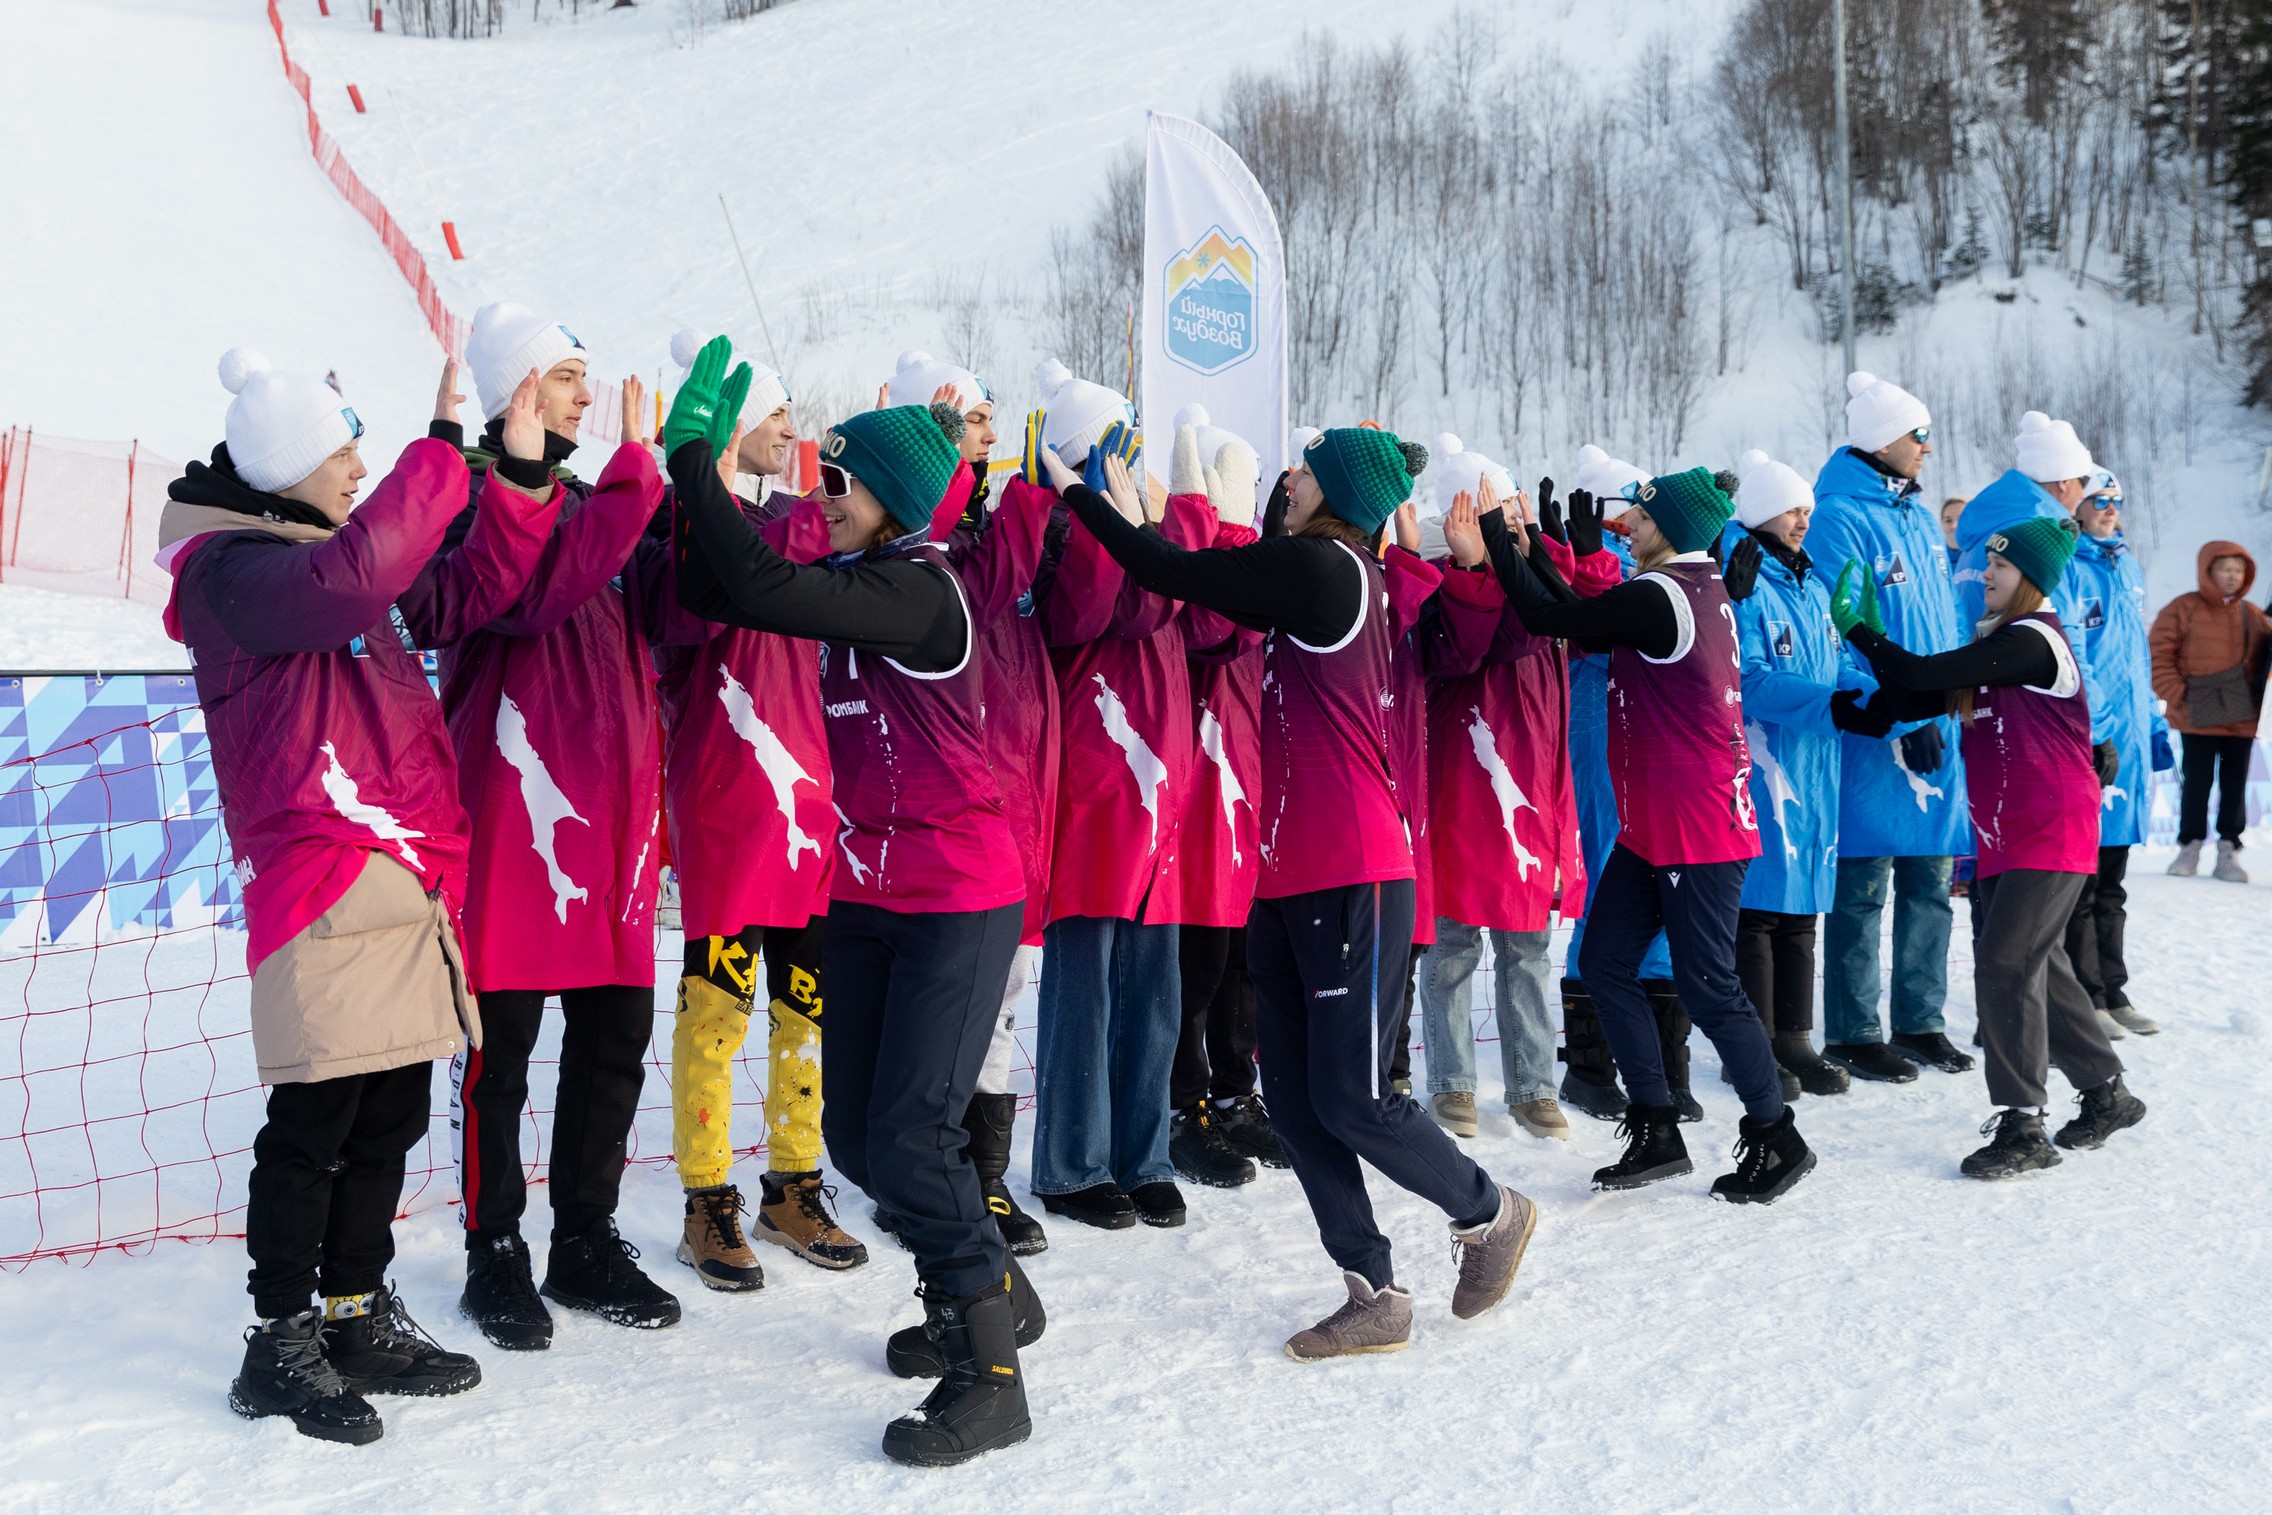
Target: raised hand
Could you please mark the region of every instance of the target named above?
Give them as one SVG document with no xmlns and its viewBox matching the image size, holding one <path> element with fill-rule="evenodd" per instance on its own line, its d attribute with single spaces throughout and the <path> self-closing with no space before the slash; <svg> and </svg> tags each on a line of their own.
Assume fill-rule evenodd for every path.
<svg viewBox="0 0 2272 1515">
<path fill-rule="evenodd" d="M 1207 492 L 1208 486 L 1200 457 L 1196 428 L 1186 424 L 1175 429 L 1172 443 L 1169 488 L 1172 495 L 1189 495 Z"/>
<path fill-rule="evenodd" d="M 714 461 L 722 484 L 728 494 L 732 494 L 736 477 L 739 470 L 739 449 L 747 428 L 737 422 L 731 435 L 729 446 L 724 450 L 716 454 Z"/>
<path fill-rule="evenodd" d="M 1415 501 L 1409 498 L 1394 511 L 1396 545 L 1406 551 L 1417 555 L 1421 547 L 1421 538 Z"/>
<path fill-rule="evenodd" d="M 1142 525 L 1146 517 L 1144 496 L 1127 461 L 1118 452 L 1106 452 L 1101 470 L 1106 484 L 1103 493 L 1119 514 L 1133 525 Z"/>
<path fill-rule="evenodd" d="M 1587 490 L 1573 490 L 1569 497 L 1567 524 L 1567 541 L 1575 556 L 1584 557 L 1603 550 L 1603 530 L 1604 512 L 1595 496 Z"/>
<path fill-rule="evenodd" d="M 1725 589 L 1731 601 L 1742 603 L 1753 591 L 1764 554 L 1758 539 L 1747 534 L 1730 553 L 1722 575 Z"/>
<path fill-rule="evenodd" d="M 1067 465 L 1054 449 L 1038 442 L 1038 426 L 1031 426 L 1029 417 L 1029 462 L 1041 472 L 1041 478 L 1036 482 L 1061 494 L 1072 486 L 1083 482 L 1082 476 Z M 1039 417 L 1042 412 L 1036 411 L 1032 416 Z"/>
<path fill-rule="evenodd" d="M 740 425 L 742 411 L 754 380 L 753 367 L 746 361 L 737 366 L 721 388 L 716 413 L 709 426 L 708 436 L 715 453 L 727 454 L 729 441 Z"/>
<path fill-rule="evenodd" d="M 456 409 L 467 397 L 456 390 L 459 368 L 457 359 L 446 358 L 437 394 L 433 420 L 455 423 L 459 420 Z"/>
<path fill-rule="evenodd" d="M 1028 483 L 1037 487 L 1063 487 L 1053 484 L 1052 472 L 1045 466 L 1044 457 L 1055 457 L 1042 440 L 1047 412 L 1038 408 L 1028 412 L 1025 418 L 1023 446 L 1019 475 Z"/>
<path fill-rule="evenodd" d="M 1570 540 L 1564 521 L 1562 505 L 1555 499 L 1555 484 L 1551 477 L 1542 477 L 1537 486 L 1537 523 L 1542 534 L 1566 546 Z"/>
<path fill-rule="evenodd" d="M 1481 513 L 1473 494 L 1463 491 L 1455 495 L 1450 509 L 1443 518 L 1443 532 L 1446 545 L 1458 565 L 1464 568 L 1478 567 L 1485 562 L 1487 555 L 1480 524 Z"/>
<path fill-rule="evenodd" d="M 1251 525 L 1255 518 L 1256 488 L 1259 481 L 1259 462 L 1253 449 L 1244 442 L 1234 439 L 1218 449 L 1213 466 L 1206 474 L 1209 497 L 1221 522 L 1245 526 Z"/>
<path fill-rule="evenodd" d="M 540 379 L 538 372 L 533 367 L 514 390 L 503 416 L 501 438 L 507 456 L 524 461 L 538 461 L 544 457 L 544 431 L 538 414 L 537 401 Z"/>
<path fill-rule="evenodd" d="M 664 425 L 662 436 L 667 457 L 689 442 L 709 439 L 719 410 L 721 390 L 732 355 L 731 340 L 721 334 L 703 346 L 681 384 Z"/>
<path fill-rule="evenodd" d="M 622 414 L 621 443 L 637 445 L 645 441 L 645 409 L 646 393 L 641 379 L 635 374 L 625 378 L 622 388 Z"/>
</svg>

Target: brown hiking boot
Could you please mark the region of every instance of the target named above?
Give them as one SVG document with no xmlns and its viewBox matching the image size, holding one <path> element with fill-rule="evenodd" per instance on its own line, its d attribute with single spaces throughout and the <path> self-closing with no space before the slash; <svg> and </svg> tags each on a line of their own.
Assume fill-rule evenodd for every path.
<svg viewBox="0 0 2272 1515">
<path fill-rule="evenodd" d="M 1506 1296 L 1537 1223 L 1537 1209 L 1531 1201 L 1504 1185 L 1498 1185 L 1502 1202 L 1497 1216 L 1490 1224 L 1465 1231 L 1452 1229 L 1460 1276 L 1452 1298 L 1452 1313 L 1459 1319 L 1472 1319 L 1497 1305 Z"/>
<path fill-rule="evenodd" d="M 705 1288 L 725 1292 L 754 1292 L 765 1285 L 762 1270 L 744 1236 L 741 1219 L 746 1207 L 739 1189 L 730 1185 L 687 1191 L 684 1233 L 675 1253 L 678 1260 L 694 1269 Z"/>
<path fill-rule="evenodd" d="M 1545 1096 L 1538 1099 L 1509 1105 L 1509 1111 L 1520 1128 L 1532 1136 L 1544 1139 L 1568 1141 L 1572 1138 L 1570 1125 L 1556 1098 L 1552 1096 Z"/>
<path fill-rule="evenodd" d="M 828 1206 L 836 1191 L 822 1183 L 818 1173 L 765 1174 L 756 1236 L 788 1249 L 818 1267 L 843 1271 L 863 1265 L 869 1258 L 865 1245 L 840 1230 Z"/>
<path fill-rule="evenodd" d="M 1376 1291 L 1362 1275 L 1345 1270 L 1344 1279 L 1349 1298 L 1335 1313 L 1290 1338 L 1283 1349 L 1291 1359 L 1307 1362 L 1341 1356 L 1397 1352 L 1409 1347 L 1412 1318 L 1412 1295 L 1391 1283 Z"/>
</svg>

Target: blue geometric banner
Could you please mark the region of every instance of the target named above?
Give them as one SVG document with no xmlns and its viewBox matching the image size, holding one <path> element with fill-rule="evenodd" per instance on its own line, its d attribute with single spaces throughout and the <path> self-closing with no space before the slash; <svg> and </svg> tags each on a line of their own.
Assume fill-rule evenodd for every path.
<svg viewBox="0 0 2272 1515">
<path fill-rule="evenodd" d="M 202 717 L 189 673 L 143 674 L 0 674 L 0 949 L 23 950 L 52 943 L 95 942 L 197 925 L 241 925 L 241 903 L 222 825 Z"/>
</svg>

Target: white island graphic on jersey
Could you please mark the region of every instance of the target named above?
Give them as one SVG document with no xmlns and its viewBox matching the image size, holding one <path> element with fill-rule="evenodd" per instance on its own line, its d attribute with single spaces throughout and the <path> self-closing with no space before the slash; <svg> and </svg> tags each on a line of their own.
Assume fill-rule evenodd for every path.
<svg viewBox="0 0 2272 1515">
<path fill-rule="evenodd" d="M 564 795 L 530 742 L 526 720 L 512 698 L 501 697 L 496 729 L 499 754 L 518 772 L 522 797 L 531 821 L 533 846 L 544 863 L 555 900 L 556 918 L 564 925 L 568 902 L 589 900 L 589 890 L 577 885 L 559 864 L 554 830 L 563 820 L 589 826 Z"/>
</svg>

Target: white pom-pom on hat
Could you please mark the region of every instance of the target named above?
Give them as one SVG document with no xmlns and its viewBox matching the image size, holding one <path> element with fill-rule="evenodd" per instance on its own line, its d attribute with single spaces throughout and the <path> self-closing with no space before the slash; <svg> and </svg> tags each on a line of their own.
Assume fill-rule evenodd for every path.
<svg viewBox="0 0 2272 1515">
<path fill-rule="evenodd" d="M 1435 515 L 1448 514 L 1454 500 L 1459 493 L 1478 494 L 1481 481 L 1488 477 L 1503 504 L 1511 507 L 1517 486 L 1510 470 L 1485 455 L 1467 450 L 1458 435 L 1446 431 L 1437 435 L 1431 445 L 1429 470 L 1433 483 L 1431 495 Z"/>
<path fill-rule="evenodd" d="M 1648 480 L 1648 473 L 1635 465 L 1613 457 L 1596 444 L 1582 445 L 1577 455 L 1578 468 L 1571 488 L 1590 492 L 1601 502 L 1605 519 L 1615 519 L 1631 507 L 1622 492 L 1628 485 Z"/>
<path fill-rule="evenodd" d="M 220 382 L 232 394 L 240 393 L 253 375 L 271 370 L 272 365 L 265 355 L 250 347 L 232 347 L 221 356 L 217 366 Z"/>
<path fill-rule="evenodd" d="M 1754 528 L 1797 508 L 1813 508 L 1813 490 L 1796 471 L 1757 448 L 1745 451 L 1736 468 L 1739 484 L 1736 499 L 1736 519 L 1744 528 Z"/>
<path fill-rule="evenodd" d="M 1875 375 L 1864 371 L 1854 371 L 1847 376 L 1846 387 L 1850 398 L 1856 397 L 1879 382 Z"/>
<path fill-rule="evenodd" d="M 2039 410 L 2025 412 L 2015 442 L 2016 466 L 2022 474 L 2040 484 L 2090 477 L 2098 468 L 2087 446 L 2081 442 L 2070 422 L 2051 418 Z"/>
<path fill-rule="evenodd" d="M 248 347 L 233 347 L 223 354 L 216 367 L 221 381 L 235 396 L 226 414 L 225 433 L 229 457 L 239 477 L 256 490 L 274 493 L 295 485 L 317 469 L 331 454 L 355 438 L 357 422 L 339 392 L 322 379 L 276 369 L 262 353 Z"/>
<path fill-rule="evenodd" d="M 566 361 L 582 362 L 587 378 L 593 377 L 590 352 L 563 324 L 545 321 L 528 308 L 512 302 L 500 301 L 487 304 L 475 313 L 467 344 L 467 366 L 471 369 L 485 421 L 503 413 L 518 386 L 532 369 L 541 377 Z"/>
<path fill-rule="evenodd" d="M 672 337 L 669 346 L 671 361 L 682 370 L 690 370 L 701 350 L 715 335 L 693 326 L 680 328 Z"/>
</svg>

